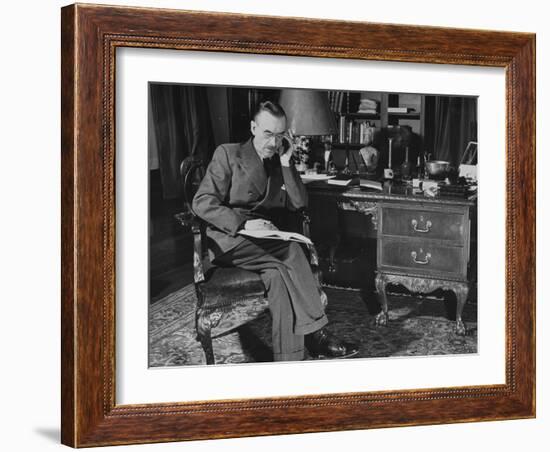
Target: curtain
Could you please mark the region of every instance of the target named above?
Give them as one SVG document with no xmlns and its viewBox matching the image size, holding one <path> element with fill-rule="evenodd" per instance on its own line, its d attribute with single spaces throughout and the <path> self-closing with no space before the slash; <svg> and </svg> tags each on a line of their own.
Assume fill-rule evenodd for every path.
<svg viewBox="0 0 550 452">
<path fill-rule="evenodd" d="M 150 135 L 155 137 L 163 195 L 164 199 L 172 199 L 182 196 L 182 186 L 179 173 L 179 168 L 183 159 L 189 156 L 198 156 L 208 162 L 213 152 L 214 143 L 206 89 L 205 87 L 157 84 L 150 84 L 150 96 L 152 120 L 152 126 L 155 130 L 150 130 Z"/>
<path fill-rule="evenodd" d="M 449 161 L 453 166 L 457 167 L 460 163 L 462 155 L 469 141 L 477 141 L 477 98 L 469 97 L 459 97 L 437 96 L 435 100 L 435 130 L 433 159 Z"/>
</svg>

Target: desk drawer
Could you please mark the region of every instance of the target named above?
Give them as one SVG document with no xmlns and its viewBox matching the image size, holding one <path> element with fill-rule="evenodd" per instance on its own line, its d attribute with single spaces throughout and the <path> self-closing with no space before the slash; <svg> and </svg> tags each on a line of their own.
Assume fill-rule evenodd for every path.
<svg viewBox="0 0 550 452">
<path fill-rule="evenodd" d="M 430 277 L 441 276 L 457 277 L 466 278 L 467 261 L 465 258 L 465 248 L 454 246 L 447 246 L 439 244 L 434 244 L 428 241 L 409 239 L 402 240 L 383 237 L 379 244 L 379 268 L 387 270 L 399 271 L 425 275 Z"/>
<path fill-rule="evenodd" d="M 446 240 L 458 242 L 463 242 L 465 238 L 466 224 L 467 219 L 464 213 L 439 210 L 428 210 L 406 209 L 399 207 L 393 207 L 385 205 L 382 209 L 382 234 L 387 235 L 410 237 L 416 237 L 426 239 L 431 239 Z"/>
</svg>

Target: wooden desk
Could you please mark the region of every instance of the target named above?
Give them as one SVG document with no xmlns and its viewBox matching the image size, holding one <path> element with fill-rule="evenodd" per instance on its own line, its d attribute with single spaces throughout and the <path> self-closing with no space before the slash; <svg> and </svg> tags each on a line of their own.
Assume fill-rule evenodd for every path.
<svg viewBox="0 0 550 452">
<path fill-rule="evenodd" d="M 468 295 L 470 283 L 469 274 L 471 231 L 471 221 L 475 214 L 476 202 L 472 200 L 425 196 L 421 193 L 415 193 L 411 187 L 386 184 L 383 191 L 365 191 L 355 188 L 343 190 L 329 186 L 325 183 L 316 182 L 307 185 L 310 196 L 328 198 L 335 202 L 339 210 L 358 212 L 370 216 L 376 230 L 377 254 L 375 285 L 382 309 L 375 319 L 378 325 L 385 325 L 388 320 L 388 307 L 386 291 L 388 284 L 401 284 L 413 293 L 427 294 L 438 289 L 449 290 L 455 293 L 457 301 L 456 314 L 456 332 L 464 335 L 465 329 L 462 320 L 462 312 Z"/>
</svg>

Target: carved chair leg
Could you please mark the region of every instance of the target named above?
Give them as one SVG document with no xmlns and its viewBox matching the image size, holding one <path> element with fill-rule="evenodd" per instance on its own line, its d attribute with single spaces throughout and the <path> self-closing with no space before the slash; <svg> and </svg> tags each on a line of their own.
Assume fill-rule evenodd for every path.
<svg viewBox="0 0 550 452">
<path fill-rule="evenodd" d="M 204 303 L 203 293 L 199 286 L 196 286 L 197 306 L 195 313 L 195 327 L 198 341 L 200 342 L 204 352 L 207 365 L 215 364 L 215 360 L 213 350 L 211 330 L 213 326 L 211 315 L 205 312 L 202 307 Z"/>
<path fill-rule="evenodd" d="M 209 315 L 203 314 L 202 310 L 198 309 L 196 315 L 196 326 L 197 338 L 200 342 L 202 346 L 204 352 L 207 365 L 215 364 L 215 361 L 213 351 L 211 332 L 212 328 L 212 322 Z"/>
<path fill-rule="evenodd" d="M 380 313 L 377 314 L 375 318 L 375 322 L 377 326 L 386 326 L 389 320 L 388 309 L 388 303 L 386 291 L 387 282 L 387 278 L 383 274 L 377 273 L 375 280 L 375 284 L 376 290 L 378 294 L 378 299 L 382 309 Z"/>
<path fill-rule="evenodd" d="M 204 352 L 207 365 L 215 364 L 212 342 L 211 333 L 210 329 L 205 330 L 207 331 L 202 331 L 198 336 L 198 338 L 201 343 Z"/>
<path fill-rule="evenodd" d="M 454 289 L 456 296 L 457 301 L 456 312 L 456 325 L 455 330 L 457 334 L 462 335 L 466 335 L 466 330 L 464 324 L 462 320 L 462 313 L 467 299 L 468 293 L 468 284 L 460 284 Z"/>
</svg>

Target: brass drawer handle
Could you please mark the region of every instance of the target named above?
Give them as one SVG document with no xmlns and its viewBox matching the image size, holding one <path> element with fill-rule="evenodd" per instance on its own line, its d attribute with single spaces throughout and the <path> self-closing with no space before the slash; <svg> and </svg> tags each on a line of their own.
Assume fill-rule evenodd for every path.
<svg viewBox="0 0 550 452">
<path fill-rule="evenodd" d="M 429 220 L 425 222 L 425 229 L 420 229 L 418 228 L 418 224 L 419 222 L 415 219 L 410 220 L 414 230 L 414 231 L 422 233 L 426 233 L 429 232 L 432 226 L 432 222 Z M 420 220 L 422 222 L 424 222 L 424 219 L 421 215 Z"/>
<path fill-rule="evenodd" d="M 418 255 L 416 251 L 412 251 L 411 254 L 411 256 L 414 262 L 421 265 L 424 265 L 428 264 L 431 258 L 431 253 L 429 253 L 429 252 L 425 254 L 425 259 L 423 260 L 418 260 L 416 259 L 417 255 Z M 424 250 L 420 249 L 420 253 L 424 252 L 422 251 Z"/>
</svg>

